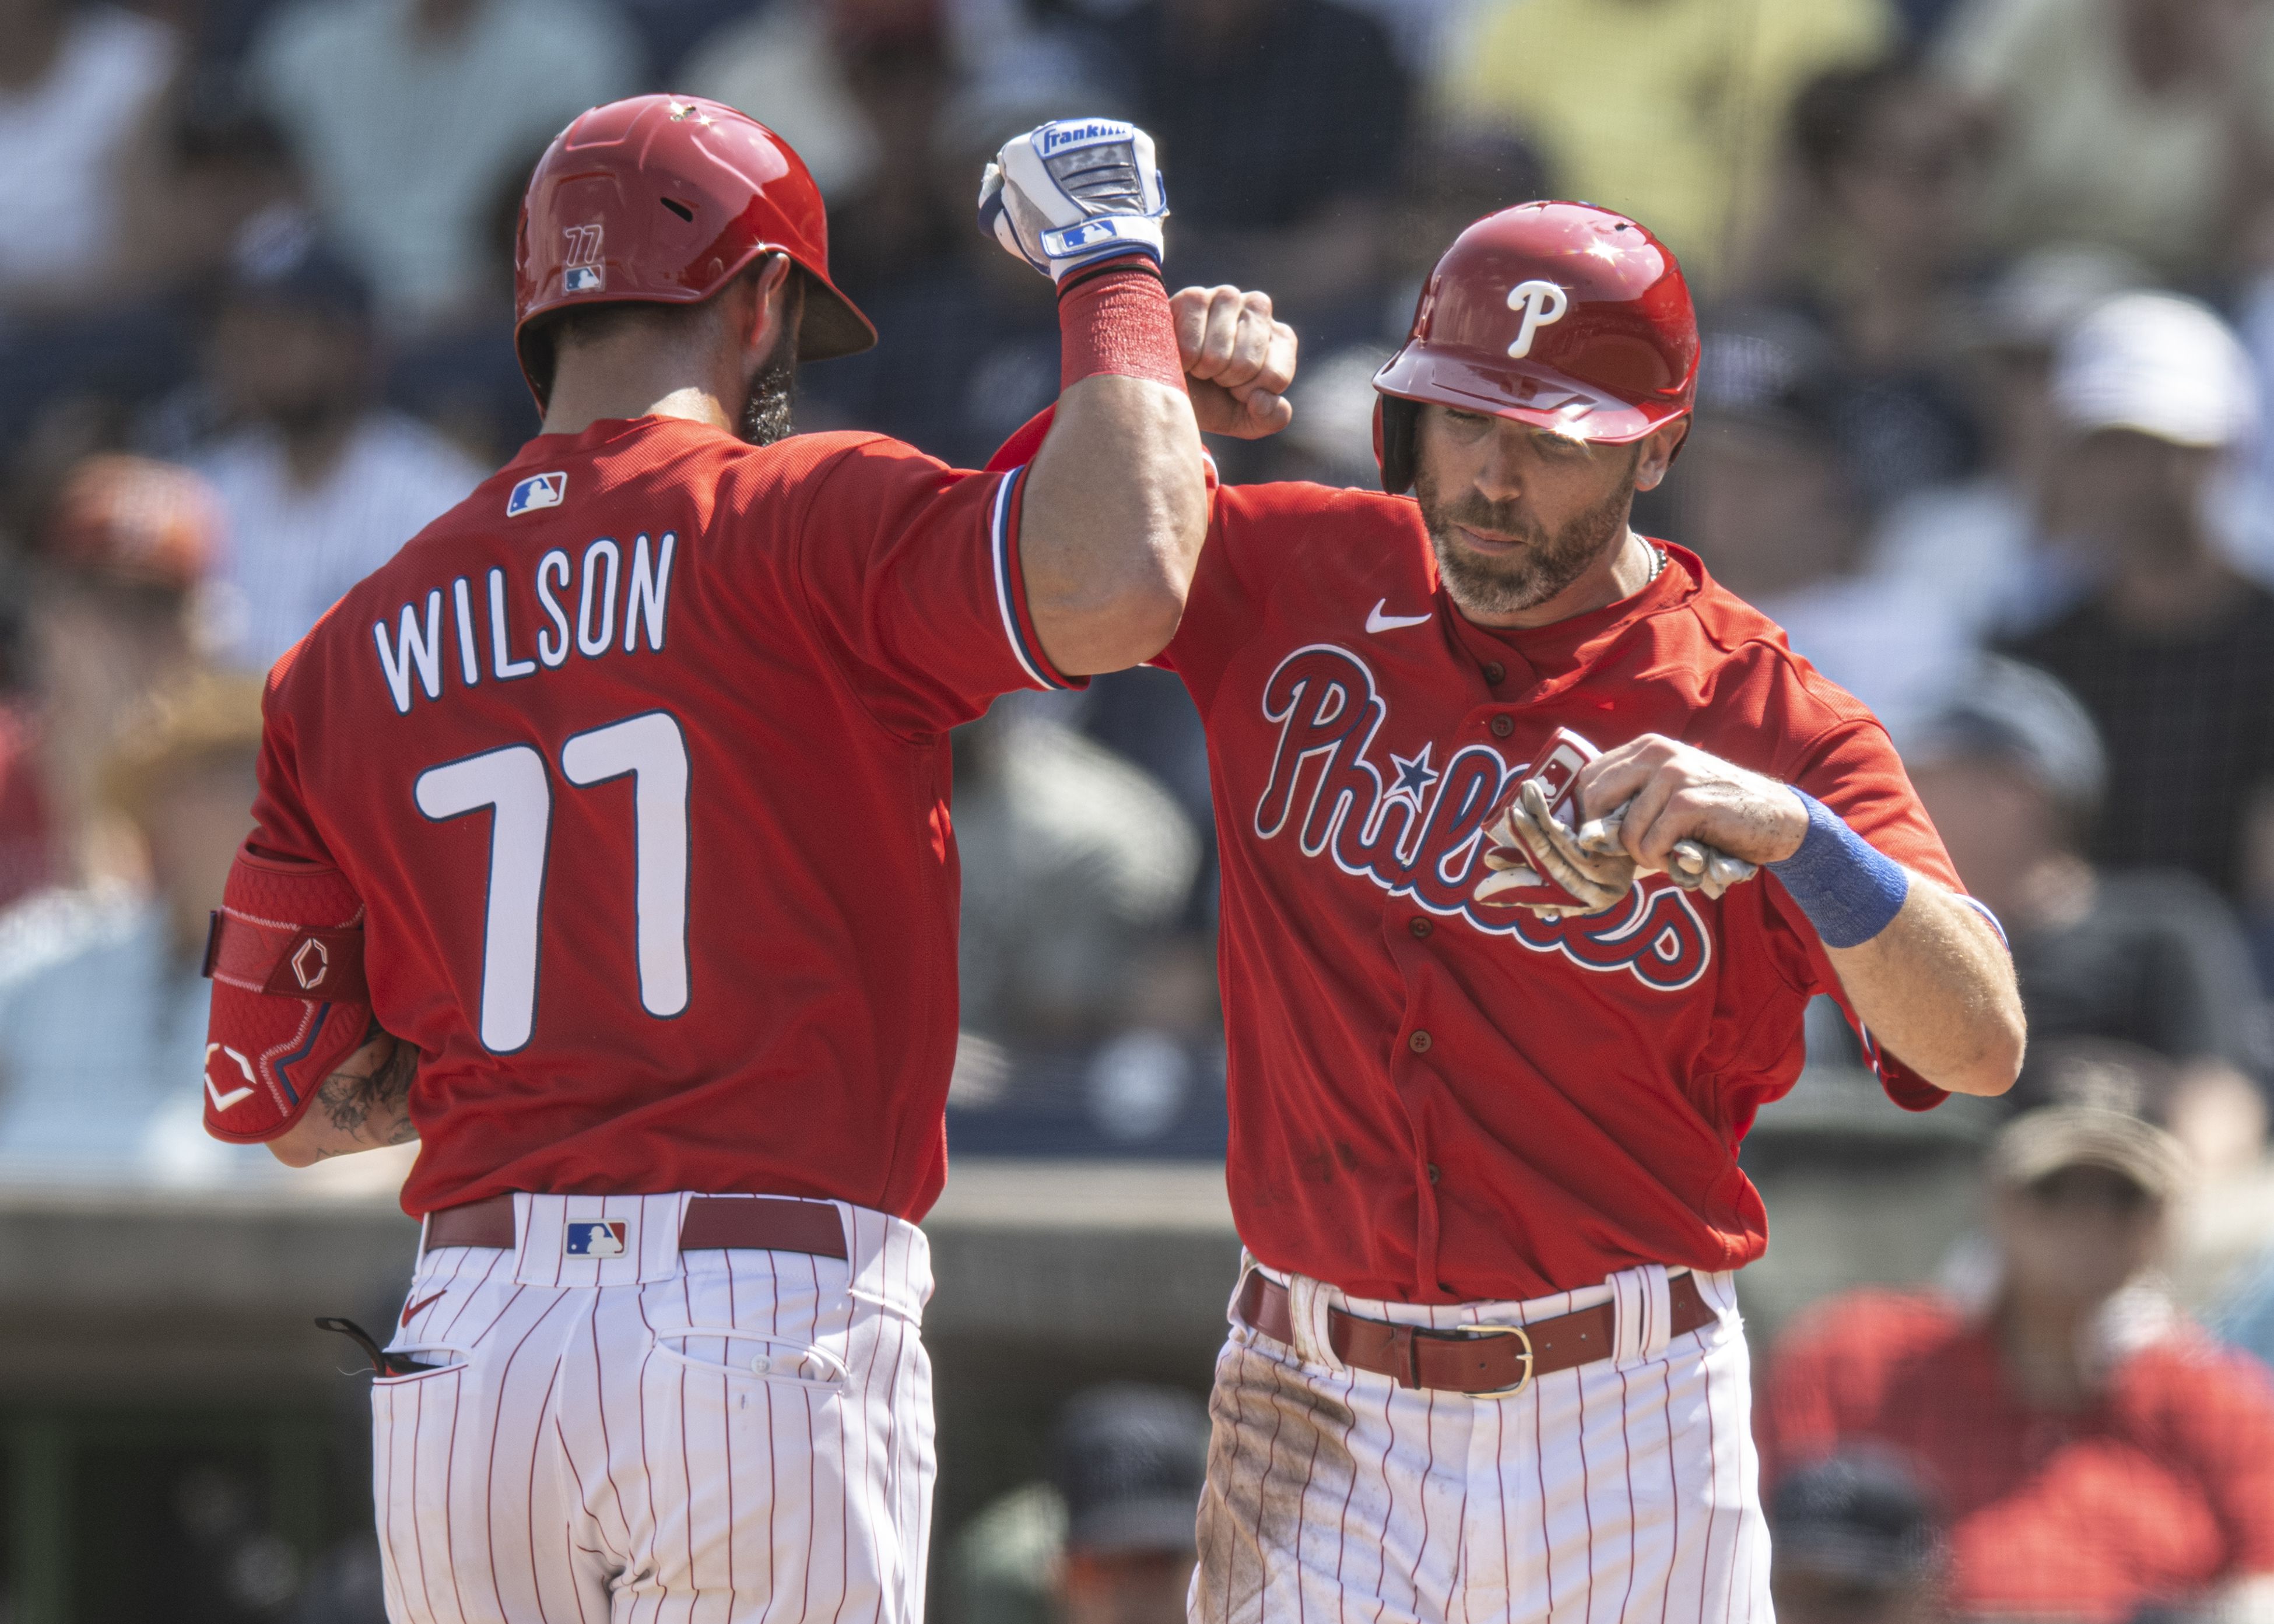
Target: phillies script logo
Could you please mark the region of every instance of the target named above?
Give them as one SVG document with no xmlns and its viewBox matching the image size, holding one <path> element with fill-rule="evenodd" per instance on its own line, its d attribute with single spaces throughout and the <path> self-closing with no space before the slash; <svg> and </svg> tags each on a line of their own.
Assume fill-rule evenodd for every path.
<svg viewBox="0 0 2274 1624">
<path fill-rule="evenodd" d="M 1410 896 L 1431 914 L 1462 917 L 1480 932 L 1513 937 L 1532 951 L 1556 952 L 1588 971 L 1628 971 L 1647 988 L 1674 993 L 1696 983 L 1711 961 L 1710 937 L 1691 898 L 1660 876 L 1646 876 L 1618 908 L 1591 917 L 1570 915 L 1552 925 L 1525 909 L 1480 908 L 1469 895 L 1482 872 L 1478 859 L 1482 825 L 1532 765 L 1509 763 L 1488 744 L 1465 745 L 1439 767 L 1429 741 L 1410 756 L 1388 752 L 1389 773 L 1373 759 L 1373 745 L 1389 711 L 1366 662 L 1338 646 L 1314 643 L 1283 659 L 1265 685 L 1261 712 L 1280 731 L 1272 771 L 1253 815 L 1254 833 L 1266 841 L 1291 833 L 1305 857 L 1329 857 L 1344 872 L 1369 879 L 1392 896 Z M 1551 778 L 1566 777 L 1577 765 L 1553 761 L 1540 764 Z"/>
</svg>

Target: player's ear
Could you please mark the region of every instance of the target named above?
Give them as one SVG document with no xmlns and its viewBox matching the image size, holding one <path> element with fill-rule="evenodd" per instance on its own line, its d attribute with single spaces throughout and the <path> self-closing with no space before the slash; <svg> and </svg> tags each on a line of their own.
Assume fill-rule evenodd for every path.
<svg viewBox="0 0 2274 1624">
<path fill-rule="evenodd" d="M 1664 479 L 1690 428 L 1690 419 L 1686 414 L 1664 425 L 1640 441 L 1634 483 L 1638 492 L 1655 489 Z"/>
<path fill-rule="evenodd" d="M 787 255 L 777 252 L 762 256 L 735 284 L 737 296 L 747 302 L 737 309 L 745 350 L 761 362 L 775 354 L 786 327 L 796 321 L 802 304 L 794 280 L 794 267 Z"/>
</svg>

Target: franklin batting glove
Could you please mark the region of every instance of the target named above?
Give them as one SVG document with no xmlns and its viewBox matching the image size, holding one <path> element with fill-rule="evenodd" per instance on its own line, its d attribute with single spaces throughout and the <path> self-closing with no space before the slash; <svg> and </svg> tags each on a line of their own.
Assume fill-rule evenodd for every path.
<svg viewBox="0 0 2274 1624">
<path fill-rule="evenodd" d="M 1005 144 L 984 170 L 978 202 L 979 228 L 1014 255 L 1059 281 L 1087 264 L 1134 252 L 1145 253 L 1157 267 L 1163 257 L 1163 222 L 1168 212 L 1150 136 L 1132 124 L 1094 118 L 1048 122 Z"/>
</svg>

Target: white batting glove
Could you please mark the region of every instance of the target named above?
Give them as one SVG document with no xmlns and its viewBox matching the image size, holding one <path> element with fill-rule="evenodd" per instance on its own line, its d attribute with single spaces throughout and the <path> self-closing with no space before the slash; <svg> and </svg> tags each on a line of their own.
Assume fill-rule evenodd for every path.
<svg viewBox="0 0 2274 1624">
<path fill-rule="evenodd" d="M 1006 251 L 1059 281 L 1080 267 L 1115 255 L 1142 251 L 1158 266 L 1163 257 L 1163 222 L 1168 212 L 1150 135 L 1131 124 L 1095 118 L 1052 121 L 1006 143 L 984 171 L 977 205 L 980 229 L 998 240 Z"/>
</svg>

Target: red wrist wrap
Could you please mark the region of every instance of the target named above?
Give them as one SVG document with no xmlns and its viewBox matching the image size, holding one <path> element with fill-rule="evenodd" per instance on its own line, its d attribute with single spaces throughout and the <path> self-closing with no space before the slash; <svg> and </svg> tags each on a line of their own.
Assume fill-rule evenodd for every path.
<svg viewBox="0 0 2274 1624">
<path fill-rule="evenodd" d="M 1061 390 L 1090 375 L 1112 374 L 1150 380 L 1184 392 L 1186 387 L 1164 284 L 1148 259 L 1136 259 L 1081 274 L 1060 291 L 1058 300 L 1062 347 Z"/>
</svg>

